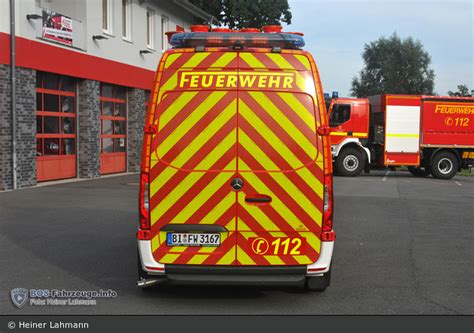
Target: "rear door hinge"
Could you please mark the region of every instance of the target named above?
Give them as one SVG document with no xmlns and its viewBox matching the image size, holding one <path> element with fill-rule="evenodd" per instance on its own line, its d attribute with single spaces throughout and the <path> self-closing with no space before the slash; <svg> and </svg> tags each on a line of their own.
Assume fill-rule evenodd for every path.
<svg viewBox="0 0 474 333">
<path fill-rule="evenodd" d="M 148 125 L 144 125 L 144 133 L 149 134 L 156 134 L 158 132 L 158 128 L 157 125 L 151 124 L 146 124 Z"/>
</svg>

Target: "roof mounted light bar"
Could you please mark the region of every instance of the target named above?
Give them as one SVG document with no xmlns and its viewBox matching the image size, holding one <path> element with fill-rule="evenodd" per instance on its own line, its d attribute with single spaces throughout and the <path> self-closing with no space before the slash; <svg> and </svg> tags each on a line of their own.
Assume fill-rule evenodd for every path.
<svg viewBox="0 0 474 333">
<path fill-rule="evenodd" d="M 170 39 L 170 44 L 176 48 L 182 48 L 202 46 L 211 47 L 234 47 L 235 45 L 239 45 L 239 47 L 268 47 L 270 48 L 279 47 L 283 49 L 300 49 L 304 47 L 305 43 L 303 38 L 300 34 L 279 32 L 271 33 L 249 32 L 223 32 L 212 31 L 210 32 L 178 32 L 173 34 Z"/>
</svg>

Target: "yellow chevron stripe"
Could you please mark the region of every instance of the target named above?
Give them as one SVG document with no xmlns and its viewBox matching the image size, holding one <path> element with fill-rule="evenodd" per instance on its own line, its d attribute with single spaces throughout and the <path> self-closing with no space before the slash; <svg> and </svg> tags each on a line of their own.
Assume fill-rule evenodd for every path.
<svg viewBox="0 0 474 333">
<path fill-rule="evenodd" d="M 298 204 L 307 214 L 318 221 L 323 217 L 320 211 L 313 203 L 292 181 L 288 179 L 285 173 L 281 172 L 271 172 L 267 174 L 272 177 Z M 239 134 L 239 141 L 246 150 L 262 165 L 265 170 L 275 170 L 278 168 L 271 159 L 256 145 L 252 141 L 244 132 Z M 320 182 L 310 173 L 306 174 L 300 176 L 307 183 L 309 187 L 314 188 Z M 275 199 L 272 195 L 272 206 Z M 240 158 L 239 160 L 239 169 L 241 169 Z M 258 193 L 268 193 L 266 192 L 262 192 L 258 191 Z M 322 191 L 322 185 L 320 190 Z"/>
<path fill-rule="evenodd" d="M 202 146 L 208 142 L 217 131 L 215 128 L 215 132 L 209 132 L 204 131 L 200 134 L 172 161 L 172 165 L 178 168 L 183 166 Z M 222 152 L 227 152 L 236 142 L 236 137 L 235 133 L 231 132 L 219 143 L 215 145 L 216 148 L 209 154 L 201 160 L 195 168 L 197 170 L 206 170 L 211 166 L 222 156 Z M 176 174 L 179 170 L 172 167 L 166 167 L 152 182 L 150 185 L 150 195 L 151 197 Z M 236 164 L 232 169 L 236 170 Z"/>
<path fill-rule="evenodd" d="M 237 55 L 235 52 L 225 52 L 222 56 L 217 59 L 210 67 L 225 67 L 238 56 Z"/>
<path fill-rule="evenodd" d="M 260 207 L 248 205 L 245 201 L 245 194 L 241 192 L 238 195 L 238 201 L 240 205 L 241 209 L 245 209 L 249 215 L 251 215 L 264 229 L 268 231 L 273 230 L 280 230 L 280 228 L 262 211 Z M 242 220 L 242 224 L 246 229 L 244 230 L 251 230 Z M 238 226 L 238 231 L 242 231 L 240 223 L 241 223 L 239 219 Z"/>
<path fill-rule="evenodd" d="M 231 247 L 227 253 L 221 257 L 219 261 L 218 260 L 217 265 L 228 265 L 232 263 L 235 259 L 235 247 Z"/>
<path fill-rule="evenodd" d="M 181 254 L 168 253 L 160 259 L 159 262 L 165 264 L 169 264 L 174 262 L 180 255 Z"/>
<path fill-rule="evenodd" d="M 271 265 L 286 265 L 284 261 L 277 255 L 264 255 L 263 257 L 267 260 L 268 260 Z"/>
<path fill-rule="evenodd" d="M 189 264 L 196 264 L 194 265 L 200 264 L 210 256 L 207 254 L 196 254 L 186 263 Z"/>
<path fill-rule="evenodd" d="M 237 258 L 240 263 L 244 265 L 254 265 L 256 264 L 254 260 L 244 251 L 242 250 L 240 246 L 237 245 Z"/>
<path fill-rule="evenodd" d="M 298 230 L 303 223 L 300 220 L 294 213 L 291 209 L 286 206 L 271 190 L 268 186 L 259 179 L 255 173 L 249 172 L 245 174 L 246 181 L 259 193 L 264 193 L 272 197 L 272 206 L 278 211 L 281 216 L 285 217 L 287 223 L 294 231 Z M 244 169 L 249 170 L 249 168 L 243 160 L 239 159 L 239 169 L 241 165 Z M 314 222 L 320 224 L 320 220 L 321 212 L 317 216 L 313 216 Z M 294 200 L 299 200 L 299 197 Z"/>
<path fill-rule="evenodd" d="M 309 61 L 307 57 L 302 55 L 294 55 L 297 60 L 304 66 L 306 70 L 310 70 L 311 68 Z"/>
<path fill-rule="evenodd" d="M 157 250 L 160 245 L 159 234 L 159 233 L 153 237 L 151 242 L 152 252 L 155 252 L 156 248 Z"/>
<path fill-rule="evenodd" d="M 247 240 L 250 237 L 257 237 L 257 234 L 253 232 L 249 226 L 239 217 L 238 218 L 238 232 L 242 233 Z"/>
<path fill-rule="evenodd" d="M 186 69 L 195 67 L 211 54 L 211 52 L 196 52 L 190 57 L 188 61 L 185 62 L 181 68 L 186 68 Z"/>
<path fill-rule="evenodd" d="M 162 130 L 179 112 L 181 110 L 197 95 L 197 92 L 185 92 L 180 95 L 166 110 L 163 110 L 159 116 L 159 130 Z"/>
<path fill-rule="evenodd" d="M 199 209 L 209 200 L 214 196 L 216 191 L 220 189 L 229 179 L 229 174 L 225 173 L 218 173 L 218 175 L 210 182 L 189 202 L 186 205 L 173 219 L 173 223 L 183 223 L 187 220 Z M 218 218 L 226 211 L 221 208 L 216 211 L 217 218 Z M 206 221 L 206 223 L 212 224 L 216 222 L 217 219 Z M 215 210 L 220 207 L 218 205 L 214 207 Z"/>
<path fill-rule="evenodd" d="M 241 53 L 240 54 L 241 59 L 245 61 L 250 67 L 255 68 L 261 67 L 265 68 L 264 64 L 257 59 L 253 54 L 245 52 Z"/>
<path fill-rule="evenodd" d="M 224 213 L 233 205 L 235 204 L 235 193 L 231 192 L 230 192 L 200 221 L 197 223 L 206 224 L 211 224 L 215 222 Z M 233 228 L 231 229 L 227 229 L 229 230 L 233 230 Z"/>
<path fill-rule="evenodd" d="M 174 130 L 158 147 L 158 156 L 161 157 L 165 155 L 188 131 L 192 129 L 201 118 L 217 103 L 228 93 L 226 92 L 218 91 L 211 94 L 195 109 L 189 111 L 192 111 L 186 119 L 177 126 Z M 235 114 L 235 107 L 234 102 L 231 102 L 209 125 L 206 129 L 210 127 L 218 127 L 220 129 L 225 123 L 228 120 Z"/>
<path fill-rule="evenodd" d="M 294 95 L 293 93 L 281 93 L 277 93 L 281 99 L 302 119 L 313 132 L 315 132 L 315 116 L 313 110 L 307 110 L 306 106 L 301 103 Z"/>
<path fill-rule="evenodd" d="M 175 61 L 183 55 L 183 53 L 173 53 L 168 56 L 164 67 L 166 69 L 170 67 Z"/>
<path fill-rule="evenodd" d="M 300 90 L 305 91 L 306 89 L 306 79 L 297 71 L 295 69 L 281 54 L 273 53 L 266 53 L 266 57 L 267 55 L 280 69 L 285 70 L 290 70 L 294 71 L 296 78 L 296 83 Z"/>
<path fill-rule="evenodd" d="M 294 68 L 281 54 L 273 53 L 265 53 L 265 55 L 269 58 L 281 69 L 290 69 L 294 70 Z"/>
<path fill-rule="evenodd" d="M 152 225 L 161 217 L 181 198 L 183 193 L 184 193 L 190 188 L 202 177 L 207 173 L 205 172 L 190 172 L 182 182 L 169 192 L 167 196 L 162 200 L 158 204 L 151 212 L 151 223 Z M 222 153 L 218 157 L 217 154 L 212 154 L 208 155 L 205 159 L 207 164 L 208 164 L 207 169 L 222 155 Z M 153 181 L 151 185 L 150 193 L 152 190 L 156 191 L 156 187 L 159 186 L 156 181 Z M 234 159 L 225 167 L 227 168 L 235 166 L 236 160 Z"/>
<path fill-rule="evenodd" d="M 317 136 L 314 136 L 314 142 L 309 141 L 307 137 L 301 132 L 299 128 L 295 126 L 293 122 L 289 120 L 285 114 L 262 92 L 249 92 L 249 94 L 267 113 L 272 118 L 277 122 L 290 137 L 294 138 L 295 142 L 299 145 L 301 149 L 307 153 L 312 159 L 315 159 L 317 154 L 316 144 L 315 140 Z M 313 119 L 313 124 L 312 128 L 314 128 L 314 116 Z M 257 132 L 259 130 L 256 128 Z"/>
<path fill-rule="evenodd" d="M 304 255 L 301 255 L 297 256 L 292 256 L 299 264 L 304 265 L 313 263 L 313 262 L 308 256 Z"/>
<path fill-rule="evenodd" d="M 297 169 L 303 166 L 303 164 L 300 159 L 293 154 L 293 153 L 279 137 L 262 121 L 257 117 L 254 113 L 243 101 L 239 99 L 239 107 L 240 115 L 252 126 L 256 129 L 261 136 L 271 144 L 274 148 L 290 165 L 293 169 Z M 246 148 L 253 151 L 253 147 L 257 145 L 249 139 L 245 142 L 247 143 Z M 309 152 L 312 153 L 312 156 L 316 157 L 316 149 L 313 145 L 313 150 Z M 239 143 L 240 141 L 240 136 L 245 132 L 239 129 Z M 242 169 L 239 167 L 240 170 L 248 170 L 246 169 Z"/>
<path fill-rule="evenodd" d="M 192 68 L 196 66 L 208 56 L 209 56 L 210 52 L 199 52 L 192 55 L 181 68 Z M 166 91 L 171 90 L 177 86 L 177 81 L 178 73 L 178 69 L 167 81 L 162 84 L 161 84 L 159 96 L 158 101 L 161 101 L 161 98 Z"/>
</svg>

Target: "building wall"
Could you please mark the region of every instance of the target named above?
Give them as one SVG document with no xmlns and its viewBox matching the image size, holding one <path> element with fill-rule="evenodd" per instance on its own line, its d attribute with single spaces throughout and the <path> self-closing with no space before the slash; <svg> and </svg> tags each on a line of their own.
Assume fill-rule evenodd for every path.
<svg viewBox="0 0 474 333">
<path fill-rule="evenodd" d="M 10 72 L 10 66 L 0 64 L 0 190 L 8 189 L 12 187 L 12 176 L 11 169 L 12 171 L 11 149 L 12 151 L 11 142 L 11 116 L 10 109 L 11 95 Z"/>
<path fill-rule="evenodd" d="M 101 116 L 100 87 L 102 82 L 127 87 L 127 102 L 126 147 L 127 171 L 136 172 L 140 170 L 141 150 L 146 101 L 148 101 L 154 73 L 162 53 L 162 35 L 167 31 L 174 31 L 178 25 L 188 30 L 193 21 L 193 15 L 170 0 L 130 0 L 131 6 L 131 39 L 126 41 L 122 35 L 122 0 L 109 0 L 112 5 L 112 32 L 104 32 L 102 26 L 102 0 L 15 0 L 17 83 L 16 111 L 17 127 L 17 162 L 18 188 L 37 184 L 36 121 L 36 73 L 40 71 L 75 77 L 78 82 L 76 103 L 77 177 L 90 178 L 100 177 L 101 151 Z M 10 9 L 8 0 L 0 0 L 0 190 L 10 189 L 13 185 L 12 159 L 10 81 Z M 41 14 L 44 8 L 73 18 L 75 47 L 59 44 L 42 38 L 42 19 L 26 19 L 27 14 Z M 151 50 L 146 44 L 146 23 L 147 9 L 154 10 L 154 46 Z M 162 17 L 167 19 L 167 28 L 162 29 Z M 92 40 L 94 35 L 105 36 L 104 40 Z M 149 54 L 140 54 L 140 50 L 149 50 Z"/>
<path fill-rule="evenodd" d="M 35 90 L 36 72 L 29 69 L 17 68 L 16 75 L 17 82 L 16 99 L 16 120 L 17 124 L 16 129 L 17 175 L 17 184 L 18 188 L 32 186 L 36 184 L 36 121 L 35 112 L 36 98 Z M 0 189 L 4 190 L 13 188 L 12 155 L 12 139 L 11 96 L 10 67 L 5 65 L 0 65 L 0 171 Z"/>
<path fill-rule="evenodd" d="M 131 89 L 128 94 L 128 115 L 127 140 L 128 144 L 127 151 L 127 166 L 129 172 L 137 172 L 140 170 L 141 154 L 144 121 L 145 117 L 145 99 L 146 91 L 139 89 Z"/>
<path fill-rule="evenodd" d="M 115 61 L 149 70 L 155 71 L 162 52 L 160 44 L 162 34 L 167 31 L 161 30 L 161 17 L 169 18 L 168 28 L 172 32 L 178 24 L 187 30 L 193 21 L 193 15 L 189 13 L 169 0 L 157 0 L 151 1 L 131 0 L 131 41 L 125 41 L 122 36 L 122 0 L 111 0 L 113 13 L 112 18 L 112 34 L 103 33 L 102 26 L 102 0 L 16 0 L 16 32 L 17 36 L 42 43 L 52 44 L 50 41 L 46 41 L 39 38 L 42 24 L 42 20 L 26 20 L 26 14 L 42 14 L 41 9 L 49 9 L 70 17 L 78 21 L 73 23 L 80 25 L 72 30 L 80 30 L 84 41 L 80 50 L 57 44 L 52 45 L 81 53 L 85 52 L 89 55 Z M 155 11 L 155 27 L 154 31 L 155 41 L 155 49 L 148 49 L 153 53 L 141 55 L 139 51 L 147 48 L 146 41 L 146 13 L 148 7 Z M 0 0 L 0 33 L 10 33 L 9 18 L 9 0 Z M 92 35 L 103 35 L 108 40 L 92 40 Z"/>
<path fill-rule="evenodd" d="M 101 126 L 100 119 L 100 84 L 98 81 L 84 80 L 78 84 L 78 129 L 77 136 L 79 144 L 78 155 L 78 169 L 80 178 L 96 178 L 100 176 L 100 152 L 101 148 L 100 135 Z"/>
</svg>

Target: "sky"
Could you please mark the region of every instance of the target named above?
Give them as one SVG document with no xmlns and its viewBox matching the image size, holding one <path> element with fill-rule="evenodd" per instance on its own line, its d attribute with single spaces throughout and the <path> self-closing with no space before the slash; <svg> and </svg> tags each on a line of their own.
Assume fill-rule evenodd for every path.
<svg viewBox="0 0 474 333">
<path fill-rule="evenodd" d="M 395 31 L 402 39 L 411 36 L 420 41 L 432 59 L 431 67 L 435 73 L 435 92 L 440 95 L 446 95 L 448 90 L 457 90 L 457 84 L 467 84 L 470 90 L 474 88 L 474 0 L 455 1 L 405 0 L 392 1 L 374 0 L 365 1 L 357 0 L 334 1 L 320 0 L 288 0 L 292 14 L 292 24 L 284 28 L 285 31 L 303 31 L 306 44 L 305 49 L 311 52 L 317 64 L 325 92 L 339 91 L 339 96 L 350 96 L 351 79 L 363 68 L 362 54 L 365 43 L 376 40 L 382 36 L 390 37 Z"/>
</svg>

